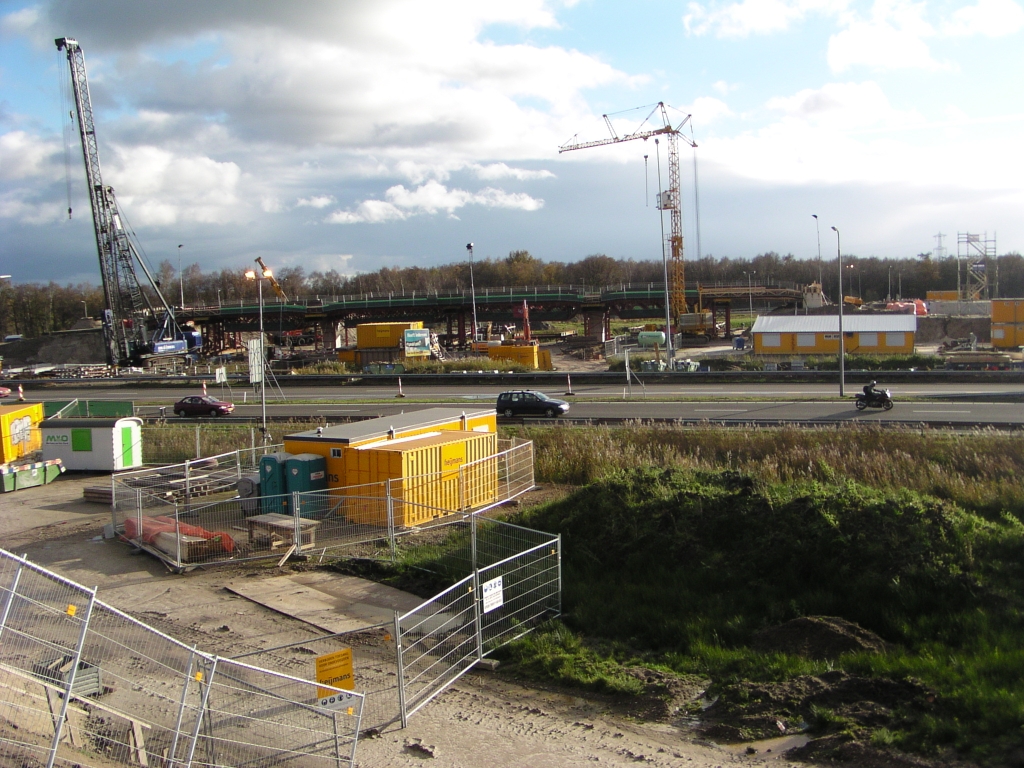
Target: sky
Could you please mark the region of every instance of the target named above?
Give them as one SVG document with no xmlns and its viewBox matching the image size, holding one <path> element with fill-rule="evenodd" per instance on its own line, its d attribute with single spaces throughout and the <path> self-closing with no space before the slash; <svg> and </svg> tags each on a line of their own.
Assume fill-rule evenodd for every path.
<svg viewBox="0 0 1024 768">
<path fill-rule="evenodd" d="M 941 0 L 933 2 L 830 0 L 639 0 L 633 4 L 604 0 L 258 0 L 0 0 L 0 271 L 17 281 L 100 281 L 77 127 L 62 119 L 69 64 L 53 39 L 75 37 L 85 54 L 103 173 L 149 262 L 197 263 L 205 270 L 246 267 L 259 255 L 271 266 L 356 273 L 465 260 L 470 241 L 476 258 L 501 258 L 521 248 L 544 260 L 574 261 L 599 252 L 616 258 L 661 259 L 661 222 L 654 198 L 668 183 L 667 146 L 642 139 L 559 154 L 566 141 L 606 139 L 605 113 L 619 135 L 663 124 L 653 105 L 665 102 L 671 122 L 698 145 L 679 142 L 686 256 L 747 258 L 769 251 L 810 259 L 822 252 L 898 258 L 935 250 L 939 232 L 949 253 L 956 254 L 958 232 L 995 236 L 999 253 L 1024 250 L 1024 5 L 1016 0 Z"/>
</svg>

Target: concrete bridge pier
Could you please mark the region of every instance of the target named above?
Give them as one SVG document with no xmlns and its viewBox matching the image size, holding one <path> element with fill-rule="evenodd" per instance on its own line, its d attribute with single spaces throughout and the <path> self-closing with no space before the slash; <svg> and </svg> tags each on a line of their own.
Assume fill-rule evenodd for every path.
<svg viewBox="0 0 1024 768">
<path fill-rule="evenodd" d="M 603 309 L 588 309 L 583 311 L 584 335 L 587 339 L 597 341 L 602 343 L 608 339 L 610 335 L 610 315 L 607 310 Z"/>
</svg>

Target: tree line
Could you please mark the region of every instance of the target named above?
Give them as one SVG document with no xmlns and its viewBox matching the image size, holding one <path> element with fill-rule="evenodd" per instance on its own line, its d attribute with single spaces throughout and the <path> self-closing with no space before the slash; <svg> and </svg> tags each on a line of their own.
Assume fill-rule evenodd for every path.
<svg viewBox="0 0 1024 768">
<path fill-rule="evenodd" d="M 663 262 L 613 258 L 599 253 L 574 262 L 546 261 L 520 249 L 502 258 L 475 259 L 472 265 L 472 281 L 477 289 L 553 285 L 583 285 L 597 289 L 632 283 L 664 283 Z M 282 269 L 274 275 L 290 299 L 339 297 L 349 295 L 470 290 L 470 261 L 427 267 L 385 268 L 369 273 L 346 275 L 334 270 L 306 272 L 301 266 Z M 84 316 L 98 317 L 105 305 L 101 287 L 85 283 L 61 286 L 55 282 L 12 284 L 7 280 L 0 282 L 0 335 L 20 334 L 29 337 L 71 328 Z M 934 258 L 927 252 L 911 258 L 889 259 L 844 256 L 843 294 L 874 302 L 891 297 L 924 298 L 928 290 L 955 290 L 957 286 L 957 258 Z M 821 279 L 824 291 L 833 301 L 837 300 L 837 260 L 802 259 L 769 251 L 748 259 L 710 256 L 685 262 L 687 285 L 776 285 L 795 288 Z M 189 265 L 179 274 L 170 261 L 163 261 L 154 276 L 167 301 L 174 306 L 207 306 L 256 301 L 257 287 L 240 268 L 204 272 L 198 264 Z M 1024 257 L 1013 251 L 984 266 L 991 297 L 1024 297 Z M 273 295 L 265 285 L 264 299 L 273 301 Z"/>
</svg>

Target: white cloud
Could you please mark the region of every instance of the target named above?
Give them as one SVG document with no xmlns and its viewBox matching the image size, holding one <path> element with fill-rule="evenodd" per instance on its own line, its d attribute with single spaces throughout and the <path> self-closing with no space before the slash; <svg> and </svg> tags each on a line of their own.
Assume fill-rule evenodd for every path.
<svg viewBox="0 0 1024 768">
<path fill-rule="evenodd" d="M 0 18 L 0 33 L 7 35 L 19 35 L 24 34 L 38 24 L 40 17 L 39 8 L 30 6 L 7 14 Z"/>
<path fill-rule="evenodd" d="M 719 80 L 712 84 L 712 88 L 722 96 L 726 96 L 731 92 L 739 88 L 739 84 L 731 84 L 724 80 Z"/>
<path fill-rule="evenodd" d="M 335 198 L 331 195 L 318 195 L 299 199 L 295 202 L 297 207 L 310 207 L 320 209 L 328 206 L 336 202 Z"/>
<path fill-rule="evenodd" d="M 8 180 L 23 179 L 35 176 L 52 176 L 56 170 L 52 160 L 58 150 L 56 145 L 50 144 L 35 136 L 24 131 L 11 131 L 0 136 L 0 179 Z"/>
<path fill-rule="evenodd" d="M 688 111 L 693 115 L 693 119 L 699 122 L 701 126 L 711 123 L 720 118 L 733 115 L 733 113 L 725 102 L 713 97 L 698 97 L 689 108 Z"/>
<path fill-rule="evenodd" d="M 455 211 L 468 205 L 529 211 L 539 210 L 545 202 L 524 193 L 509 193 L 499 189 L 489 187 L 477 192 L 448 188 L 433 180 L 411 190 L 401 185 L 395 185 L 386 191 L 386 201 L 366 200 L 359 203 L 354 211 L 336 211 L 326 218 L 326 222 L 343 224 L 360 223 L 379 223 L 396 220 L 402 220 L 418 214 L 435 214 L 446 211 L 451 217 Z"/>
<path fill-rule="evenodd" d="M 519 180 L 526 180 L 554 178 L 555 174 L 547 170 L 530 170 L 510 167 L 504 163 L 494 163 L 486 165 L 472 164 L 471 168 L 479 179 L 494 180 L 505 178 L 513 178 Z"/>
<path fill-rule="evenodd" d="M 963 7 L 954 12 L 942 27 L 942 32 L 949 36 L 963 36 L 982 35 L 992 37 L 998 37 L 1014 34 L 1024 28 L 1024 8 L 1012 0 L 979 0 L 976 4 Z"/>
<path fill-rule="evenodd" d="M 242 220 L 245 216 L 245 207 L 237 197 L 242 173 L 239 166 L 232 162 L 219 162 L 205 156 L 182 156 L 165 149 L 149 146 L 123 147 L 115 146 L 115 156 L 104 172 L 104 181 L 113 186 L 123 207 L 130 214 L 133 225 L 165 226 L 181 222 L 224 223 Z"/>
<path fill-rule="evenodd" d="M 869 20 L 852 17 L 846 20 L 846 28 L 830 38 L 828 48 L 828 63 L 833 72 L 843 72 L 856 65 L 863 65 L 876 69 L 919 68 L 936 70 L 944 66 L 934 59 L 924 38 L 934 36 L 934 28 L 925 20 L 926 4 L 902 0 L 875 0 Z"/>
<path fill-rule="evenodd" d="M 702 35 L 713 32 L 719 38 L 741 38 L 756 34 L 768 34 L 787 30 L 792 24 L 805 18 L 808 13 L 825 11 L 834 12 L 846 6 L 844 0 L 742 0 L 720 6 L 691 2 L 683 19 L 684 26 L 689 34 Z"/>
<path fill-rule="evenodd" d="M 964 189 L 999 190 L 1019 195 L 1019 179 L 1024 173 L 1024 156 L 1015 150 L 1016 138 L 1013 131 L 991 136 L 987 142 L 959 143 L 960 151 L 951 153 L 942 123 L 935 124 L 918 113 L 894 108 L 877 83 L 869 82 L 857 83 L 830 83 L 819 89 L 806 89 L 787 97 L 772 98 L 765 106 L 780 117 L 764 128 L 729 137 L 713 137 L 701 143 L 703 160 L 724 169 L 727 175 L 787 186 L 820 186 L 861 185 L 868 187 L 891 185 L 932 189 L 954 184 Z"/>
<path fill-rule="evenodd" d="M 879 126 L 892 128 L 922 121 L 919 115 L 894 109 L 878 84 L 871 81 L 860 83 L 829 83 L 819 89 L 804 89 L 789 97 L 778 97 L 770 99 L 766 105 L 769 110 L 780 112 L 788 118 L 810 125 L 848 132 Z"/>
</svg>

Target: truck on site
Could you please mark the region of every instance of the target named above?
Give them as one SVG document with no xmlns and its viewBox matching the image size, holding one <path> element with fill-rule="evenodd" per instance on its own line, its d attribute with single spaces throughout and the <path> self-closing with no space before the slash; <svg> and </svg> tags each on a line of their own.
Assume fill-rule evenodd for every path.
<svg viewBox="0 0 1024 768">
<path fill-rule="evenodd" d="M 106 308 L 101 312 L 107 363 L 116 366 L 147 365 L 156 360 L 195 357 L 201 351 L 202 339 L 198 331 L 182 328 L 176 320 L 174 311 L 140 255 L 141 251 L 117 204 L 113 189 L 102 181 L 94 115 L 82 49 L 74 38 L 55 39 L 58 51 L 66 51 L 81 142 Z M 140 283 L 136 265 L 142 268 L 146 283 Z"/>
</svg>

